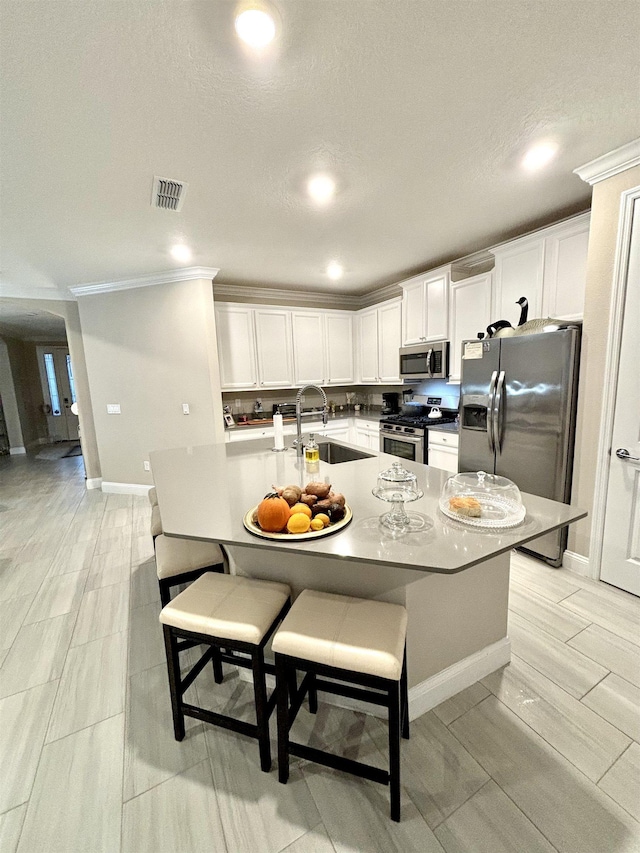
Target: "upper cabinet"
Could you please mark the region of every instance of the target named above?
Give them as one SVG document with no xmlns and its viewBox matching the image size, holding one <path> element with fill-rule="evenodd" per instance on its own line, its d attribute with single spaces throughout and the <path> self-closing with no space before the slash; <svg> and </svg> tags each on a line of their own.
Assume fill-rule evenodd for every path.
<svg viewBox="0 0 640 853">
<path fill-rule="evenodd" d="M 298 311 L 294 310 L 291 314 L 293 337 L 294 386 L 301 386 L 305 384 L 333 385 L 340 384 L 353 384 L 355 380 L 353 336 L 353 315 L 349 312 Z"/>
<path fill-rule="evenodd" d="M 520 306 L 514 303 L 521 297 L 526 297 L 529 304 L 528 319 L 547 317 L 566 320 L 581 319 L 583 314 L 590 215 L 587 213 L 497 247 L 491 250 L 496 259 L 494 273 L 494 297 L 492 305 L 492 320 L 506 319 L 515 327 L 520 317 Z"/>
<path fill-rule="evenodd" d="M 394 384 L 402 382 L 399 375 L 399 349 L 401 345 L 402 303 L 401 299 L 394 299 L 371 308 L 358 312 L 359 326 L 360 381 L 365 384 Z"/>
<path fill-rule="evenodd" d="M 430 341 L 446 340 L 448 335 L 448 308 L 450 273 L 448 267 L 447 270 L 439 270 L 413 278 L 401 283 L 403 289 L 402 312 L 402 345 L 410 345 Z"/>
<path fill-rule="evenodd" d="M 228 303 L 217 304 L 215 309 L 221 385 L 224 390 L 246 390 L 256 388 L 258 383 L 256 356 L 253 309 L 247 306 Z"/>
<path fill-rule="evenodd" d="M 459 381 L 461 373 L 461 349 L 463 340 L 477 338 L 478 333 L 485 331 L 491 317 L 492 273 L 486 273 L 462 280 L 451 284 L 450 314 L 451 343 L 450 348 L 450 381 Z"/>
<path fill-rule="evenodd" d="M 278 388 L 290 386 L 293 382 L 292 356 L 291 321 L 291 312 L 285 309 L 267 308 L 259 308 L 254 310 L 256 340 L 256 347 L 259 388 Z"/>
</svg>

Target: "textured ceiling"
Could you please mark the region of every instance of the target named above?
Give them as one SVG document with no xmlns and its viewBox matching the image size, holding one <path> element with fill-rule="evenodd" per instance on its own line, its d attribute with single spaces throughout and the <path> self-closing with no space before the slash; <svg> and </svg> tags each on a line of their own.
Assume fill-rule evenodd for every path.
<svg viewBox="0 0 640 853">
<path fill-rule="evenodd" d="M 182 239 L 194 249 L 191 265 L 219 267 L 218 282 L 361 293 L 589 206 L 590 190 L 571 170 L 640 135 L 638 42 L 640 3 L 623 0 L 516 0 L 281 0 L 277 3 L 280 31 L 274 47 L 260 61 L 242 49 L 233 32 L 234 2 L 139 2 L 0 0 L 1 130 L 0 295 L 55 295 L 72 285 L 132 278 L 178 266 L 167 253 L 171 243 Z M 177 214 L 151 208 L 150 201 L 153 174 L 189 182 L 184 209 Z M 302 191 L 306 176 L 317 170 L 329 170 L 339 183 L 336 199 L 328 209 L 313 208 Z M 545 138 L 559 142 L 559 156 L 542 174 L 524 174 L 518 162 L 530 143 Z M 333 258 L 344 264 L 345 277 L 336 285 L 323 272 Z"/>
</svg>

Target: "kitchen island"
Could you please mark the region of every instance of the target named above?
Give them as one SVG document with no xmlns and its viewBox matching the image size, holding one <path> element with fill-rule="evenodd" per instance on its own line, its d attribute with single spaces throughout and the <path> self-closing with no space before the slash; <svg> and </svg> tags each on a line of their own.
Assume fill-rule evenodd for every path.
<svg viewBox="0 0 640 853">
<path fill-rule="evenodd" d="M 270 439 L 238 443 L 224 443 L 152 452 L 150 456 L 165 535 L 217 541 L 226 547 L 232 572 L 289 583 L 295 596 L 303 587 L 400 603 L 408 608 L 408 659 L 411 717 L 415 717 L 510 661 L 507 621 L 510 550 L 544 533 L 585 517 L 586 511 L 523 493 L 527 516 L 518 527 L 500 530 L 479 530 L 444 517 L 437 505 L 448 472 L 406 460 L 405 467 L 414 472 L 424 496 L 407 507 L 425 518 L 423 530 L 396 535 L 380 524 L 379 518 L 389 507 L 372 495 L 379 472 L 390 467 L 397 457 L 370 451 L 368 457 L 333 465 L 320 461 L 312 470 L 291 450 L 273 453 Z M 263 539 L 244 528 L 243 517 L 276 485 L 296 484 L 303 487 L 310 481 L 325 481 L 344 494 L 354 516 L 350 524 L 331 535 L 294 541 Z"/>
</svg>

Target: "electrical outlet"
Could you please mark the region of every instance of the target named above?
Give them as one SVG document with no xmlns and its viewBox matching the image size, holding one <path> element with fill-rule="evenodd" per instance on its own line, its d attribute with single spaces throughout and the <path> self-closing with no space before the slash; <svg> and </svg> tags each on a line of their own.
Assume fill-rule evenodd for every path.
<svg viewBox="0 0 640 853">
<path fill-rule="evenodd" d="M 189 415 L 190 413 L 190 408 L 188 403 L 183 403 L 182 406 L 182 411 L 184 415 Z"/>
<path fill-rule="evenodd" d="M 145 471 L 149 471 L 151 470 L 150 466 L 150 462 L 145 460 L 144 462 L 143 460 L 143 467 Z"/>
</svg>

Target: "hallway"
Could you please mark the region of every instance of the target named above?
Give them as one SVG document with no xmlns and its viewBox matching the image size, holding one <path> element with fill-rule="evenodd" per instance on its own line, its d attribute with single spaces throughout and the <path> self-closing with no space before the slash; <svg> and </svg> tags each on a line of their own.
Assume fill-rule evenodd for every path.
<svg viewBox="0 0 640 853">
<path fill-rule="evenodd" d="M 402 823 L 390 823 L 385 788 L 298 761 L 286 786 L 259 770 L 254 741 L 189 720 L 187 737 L 180 745 L 173 740 L 147 498 L 86 491 L 81 457 L 46 460 L 27 457 L 0 457 L 0 850 L 4 853 L 125 853 L 206 851 L 210 853 L 390 853 L 554 853 L 629 853 L 640 850 L 640 601 L 611 587 L 513 555 L 510 608 L 513 662 L 412 723 L 411 740 L 403 744 Z M 316 719 L 301 713 L 296 734 L 384 765 L 385 729 L 374 718 L 322 704 Z M 199 701 L 247 715 L 251 693 L 242 679 L 230 674 L 215 695 L 209 669 L 195 685 Z"/>
</svg>

